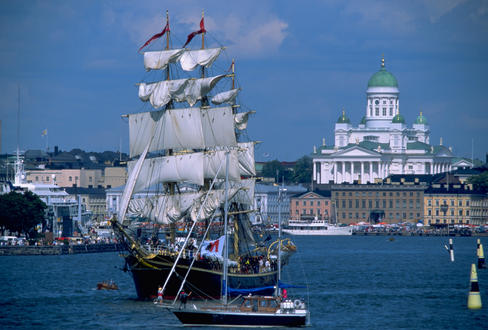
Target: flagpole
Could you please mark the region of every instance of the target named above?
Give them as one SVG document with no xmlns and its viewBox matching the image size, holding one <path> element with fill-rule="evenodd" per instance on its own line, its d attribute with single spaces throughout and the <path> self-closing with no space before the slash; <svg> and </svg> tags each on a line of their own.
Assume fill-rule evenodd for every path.
<svg viewBox="0 0 488 330">
<path fill-rule="evenodd" d="M 169 37 L 170 32 L 169 25 L 169 13 L 167 9 L 166 11 L 167 25 L 165 26 L 168 26 L 168 30 L 166 32 L 166 50 L 169 50 Z M 166 78 L 166 80 L 170 80 L 170 67 L 168 63 L 166 73 L 167 73 Z"/>
<path fill-rule="evenodd" d="M 202 32 L 202 47 L 200 48 L 204 49 L 204 38 L 205 32 Z M 204 10 L 202 10 L 202 21 L 204 18 Z"/>
<path fill-rule="evenodd" d="M 201 77 L 204 78 L 205 76 L 205 70 L 203 64 L 201 67 Z M 204 37 L 205 33 L 204 31 L 201 33 L 202 37 L 202 45 L 201 49 L 204 49 Z M 202 10 L 202 22 L 204 19 L 204 10 Z"/>
</svg>

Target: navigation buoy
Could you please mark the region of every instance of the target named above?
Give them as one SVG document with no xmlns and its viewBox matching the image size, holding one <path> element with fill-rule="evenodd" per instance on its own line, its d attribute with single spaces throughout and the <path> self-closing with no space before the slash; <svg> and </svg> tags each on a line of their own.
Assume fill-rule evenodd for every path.
<svg viewBox="0 0 488 330">
<path fill-rule="evenodd" d="M 485 259 L 484 255 L 483 246 L 484 245 L 480 244 L 477 252 L 478 256 L 478 269 L 480 269 L 484 268 Z"/>
<path fill-rule="evenodd" d="M 468 298 L 467 307 L 470 309 L 481 309 L 482 305 L 479 289 L 478 280 L 475 264 L 472 264 L 471 268 L 470 283 L 470 289 Z"/>
<path fill-rule="evenodd" d="M 449 252 L 450 256 L 451 262 L 454 262 L 454 256 L 453 243 L 452 239 L 449 239 L 449 247 L 445 245 L 446 250 Z"/>
</svg>

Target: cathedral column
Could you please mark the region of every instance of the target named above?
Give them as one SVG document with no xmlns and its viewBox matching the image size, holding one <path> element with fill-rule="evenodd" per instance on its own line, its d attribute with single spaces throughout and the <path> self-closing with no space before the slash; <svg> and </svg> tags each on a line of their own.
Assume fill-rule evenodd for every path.
<svg viewBox="0 0 488 330">
<path fill-rule="evenodd" d="M 366 181 L 364 179 L 364 162 L 361 162 L 361 183 L 366 183 Z"/>
<path fill-rule="evenodd" d="M 373 182 L 372 178 L 373 174 L 372 165 L 372 161 L 369 161 L 369 182 L 371 183 Z"/>
<path fill-rule="evenodd" d="M 345 181 L 344 179 L 345 177 L 345 162 L 341 162 L 342 166 L 342 178 L 341 183 Z"/>
<path fill-rule="evenodd" d="M 353 183 L 354 179 L 354 162 L 352 161 L 350 161 L 350 183 Z"/>
</svg>

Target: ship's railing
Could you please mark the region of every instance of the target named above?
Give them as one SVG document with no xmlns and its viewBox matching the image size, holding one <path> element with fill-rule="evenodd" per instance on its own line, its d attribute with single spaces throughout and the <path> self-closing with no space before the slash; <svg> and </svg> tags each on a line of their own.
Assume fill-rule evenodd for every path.
<svg viewBox="0 0 488 330">
<path fill-rule="evenodd" d="M 274 272 L 277 268 L 276 260 L 270 260 L 267 264 L 264 258 L 262 264 L 259 263 L 259 258 L 256 257 L 252 258 L 247 258 L 241 259 L 237 262 L 232 262 L 228 268 L 230 273 L 239 274 L 250 274 Z M 144 248 L 150 253 L 158 255 L 176 257 L 180 251 L 164 245 L 151 246 L 153 245 L 145 245 Z M 182 253 L 181 258 L 191 260 L 194 256 L 194 250 L 186 249 Z M 209 264 L 213 270 L 221 271 L 222 267 L 221 263 L 217 260 L 215 260 Z M 199 255 L 198 259 L 200 259 Z"/>
</svg>

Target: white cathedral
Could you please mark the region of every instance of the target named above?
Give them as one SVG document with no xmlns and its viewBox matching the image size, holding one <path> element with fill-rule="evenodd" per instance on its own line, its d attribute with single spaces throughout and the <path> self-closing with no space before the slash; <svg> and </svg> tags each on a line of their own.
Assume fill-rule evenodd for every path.
<svg viewBox="0 0 488 330">
<path fill-rule="evenodd" d="M 314 147 L 313 158 L 313 181 L 318 184 L 341 183 L 352 183 L 356 181 L 360 183 L 373 183 L 392 174 L 435 174 L 445 172 L 462 167 L 472 167 L 472 163 L 466 159 L 454 157 L 451 149 L 442 145 L 442 138 L 439 145 L 430 145 L 430 129 L 426 119 L 421 112 L 411 128 L 407 127 L 399 107 L 399 91 L 397 79 L 385 69 L 384 59 L 382 59 L 380 70 L 369 79 L 366 94 L 366 114 L 357 127 L 353 127 L 344 110 L 335 125 L 335 140 L 333 146 L 327 146 L 324 139 L 320 148 Z"/>
</svg>

